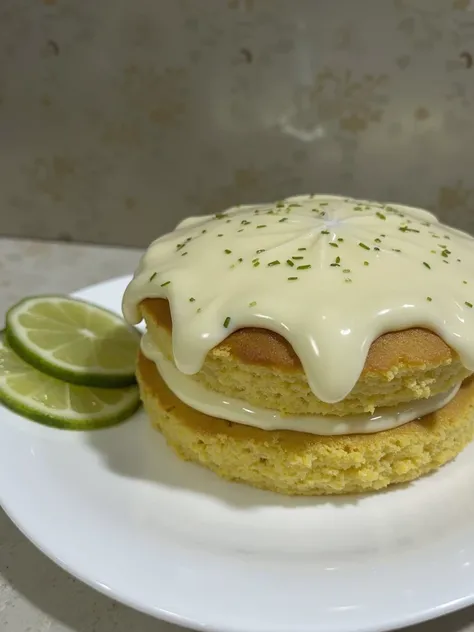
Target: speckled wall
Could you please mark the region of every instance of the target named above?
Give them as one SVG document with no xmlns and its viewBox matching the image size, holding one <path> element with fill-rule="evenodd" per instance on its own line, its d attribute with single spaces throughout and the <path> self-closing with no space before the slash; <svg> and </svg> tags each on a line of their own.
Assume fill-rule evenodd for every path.
<svg viewBox="0 0 474 632">
<path fill-rule="evenodd" d="M 270 200 L 301 192 L 338 192 L 426 206 L 457 226 L 474 231 L 474 0 L 0 0 L 0 230 L 2 234 L 134 245 L 143 245 L 186 215 L 214 211 L 236 203 Z"/>
</svg>

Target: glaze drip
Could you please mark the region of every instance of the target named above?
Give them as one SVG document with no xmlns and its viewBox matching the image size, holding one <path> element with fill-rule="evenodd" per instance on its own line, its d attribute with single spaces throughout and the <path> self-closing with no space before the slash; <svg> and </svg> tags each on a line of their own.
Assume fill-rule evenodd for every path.
<svg viewBox="0 0 474 632">
<path fill-rule="evenodd" d="M 187 375 L 199 371 L 208 352 L 235 330 L 249 326 L 270 329 L 286 338 L 300 358 L 312 391 L 322 401 L 332 403 L 344 399 L 358 380 L 371 344 L 382 333 L 418 326 L 430 329 L 442 337 L 458 354 L 467 370 L 474 371 L 474 239 L 465 233 L 441 224 L 433 214 L 421 209 L 334 196 L 307 195 L 288 198 L 275 204 L 237 207 L 216 215 L 183 220 L 174 231 L 156 240 L 150 245 L 124 295 L 123 308 L 125 317 L 131 324 L 141 321 L 139 303 L 146 298 L 165 298 L 169 300 L 173 322 L 173 355 L 177 369 Z"/>
</svg>

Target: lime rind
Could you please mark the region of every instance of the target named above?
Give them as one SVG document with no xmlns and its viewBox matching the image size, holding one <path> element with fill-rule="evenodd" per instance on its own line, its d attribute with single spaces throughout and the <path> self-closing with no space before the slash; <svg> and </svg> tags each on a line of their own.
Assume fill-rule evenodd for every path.
<svg viewBox="0 0 474 632">
<path fill-rule="evenodd" d="M 52 427 L 73 430 L 93 430 L 118 424 L 132 415 L 140 407 L 139 389 L 135 386 L 115 390 L 73 385 L 43 374 L 22 360 L 4 341 L 0 339 L 0 401 L 14 412 L 30 419 Z"/>
<path fill-rule="evenodd" d="M 94 387 L 111 388 L 123 387 L 135 384 L 135 361 L 141 334 L 134 328 L 127 325 L 120 316 L 99 306 L 66 296 L 56 295 L 30 297 L 19 302 L 6 313 L 6 335 L 8 343 L 20 357 L 43 373 L 70 383 Z M 89 335 L 89 326 L 94 335 Z"/>
</svg>

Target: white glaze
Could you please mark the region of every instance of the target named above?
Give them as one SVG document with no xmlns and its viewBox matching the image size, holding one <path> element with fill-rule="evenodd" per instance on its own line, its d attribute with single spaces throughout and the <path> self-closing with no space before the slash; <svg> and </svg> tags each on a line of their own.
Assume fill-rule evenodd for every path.
<svg viewBox="0 0 474 632">
<path fill-rule="evenodd" d="M 371 344 L 382 333 L 418 326 L 429 328 L 440 335 L 459 355 L 467 370 L 474 371 L 474 309 L 468 305 L 474 303 L 474 239 L 468 235 L 439 223 L 435 216 L 424 210 L 398 205 L 369 202 L 334 196 L 298 196 L 276 204 L 236 207 L 221 215 L 186 219 L 172 232 L 158 239 L 149 247 L 124 295 L 123 312 L 129 323 L 138 323 L 141 317 L 137 304 L 146 297 L 160 297 L 169 299 L 173 322 L 173 354 L 177 368 L 186 375 L 199 371 L 208 352 L 235 330 L 247 326 L 266 328 L 278 332 L 288 340 L 301 360 L 312 391 L 321 400 L 330 403 L 344 399 L 358 380 Z M 296 269 L 300 265 L 311 265 L 308 269 Z M 267 265 L 280 260 L 280 265 Z"/>
<path fill-rule="evenodd" d="M 394 407 L 377 409 L 374 413 L 359 414 L 342 417 L 333 415 L 293 415 L 283 416 L 272 410 L 254 406 L 242 400 L 226 396 L 211 390 L 179 371 L 171 361 L 167 360 L 153 342 L 149 334 L 145 334 L 141 341 L 141 348 L 144 355 L 155 363 L 160 374 L 169 389 L 183 402 L 195 410 L 211 416 L 266 430 L 289 430 L 327 436 L 376 433 L 398 427 L 413 420 L 436 411 L 451 401 L 459 390 L 460 384 L 443 393 L 427 399 L 418 400 Z"/>
</svg>

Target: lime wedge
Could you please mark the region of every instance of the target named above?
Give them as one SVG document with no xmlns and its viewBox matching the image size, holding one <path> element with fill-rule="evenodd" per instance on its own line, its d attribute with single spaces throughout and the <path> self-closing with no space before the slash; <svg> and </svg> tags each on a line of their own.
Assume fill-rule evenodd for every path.
<svg viewBox="0 0 474 632">
<path fill-rule="evenodd" d="M 95 429 L 117 424 L 133 414 L 140 404 L 138 387 L 134 386 L 118 389 L 106 389 L 73 385 L 43 374 L 22 360 L 4 341 L 0 339 L 0 399 L 7 407 L 24 416 L 44 424 L 60 428 L 75 430 Z"/>
<path fill-rule="evenodd" d="M 22 359 L 44 373 L 74 384 L 102 387 L 123 387 L 135 383 L 135 364 L 139 345 L 140 335 L 137 330 L 128 326 L 121 317 L 95 305 L 65 296 L 38 296 L 24 299 L 9 310 L 6 317 L 6 337 L 8 343 Z"/>
</svg>

